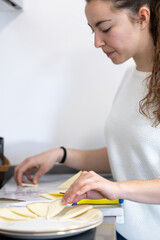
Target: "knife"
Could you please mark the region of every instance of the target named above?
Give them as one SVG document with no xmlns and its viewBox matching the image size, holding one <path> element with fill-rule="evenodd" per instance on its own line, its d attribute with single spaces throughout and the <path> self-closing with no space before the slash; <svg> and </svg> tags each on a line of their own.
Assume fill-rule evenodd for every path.
<svg viewBox="0 0 160 240">
<path fill-rule="evenodd" d="M 16 199 L 12 198 L 6 198 L 0 197 L 0 203 L 5 203 L 18 202 L 25 202 L 25 200 Z"/>
</svg>

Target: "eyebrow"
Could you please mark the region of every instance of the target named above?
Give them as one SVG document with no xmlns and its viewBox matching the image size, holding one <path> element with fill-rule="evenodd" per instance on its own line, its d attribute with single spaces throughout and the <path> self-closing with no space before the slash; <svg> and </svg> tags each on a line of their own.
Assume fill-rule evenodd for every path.
<svg viewBox="0 0 160 240">
<path fill-rule="evenodd" d="M 107 19 L 109 20 L 105 20 L 97 22 L 95 25 L 97 27 L 101 24 L 105 22 L 111 21 L 111 19 Z M 92 29 L 92 27 L 88 22 L 88 24 Z"/>
</svg>

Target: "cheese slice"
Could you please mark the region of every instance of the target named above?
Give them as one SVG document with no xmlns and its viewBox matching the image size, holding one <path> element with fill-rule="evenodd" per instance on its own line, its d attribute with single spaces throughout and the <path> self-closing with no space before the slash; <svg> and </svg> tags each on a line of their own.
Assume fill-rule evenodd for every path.
<svg viewBox="0 0 160 240">
<path fill-rule="evenodd" d="M 21 186 L 24 187 L 37 187 L 39 185 L 37 184 L 26 183 L 22 183 Z"/>
<path fill-rule="evenodd" d="M 29 210 L 25 207 L 11 207 L 7 209 L 9 209 L 9 210 L 18 215 L 31 218 L 35 218 L 38 216 L 34 214 Z"/>
<path fill-rule="evenodd" d="M 58 198 L 62 198 L 64 194 L 66 191 L 67 190 L 63 190 L 62 193 L 60 190 L 56 190 L 48 193 L 44 193 L 40 194 L 41 197 L 51 200 L 56 200 Z"/>
<path fill-rule="evenodd" d="M 82 171 L 80 171 L 72 177 L 70 178 L 59 186 L 56 188 L 61 189 L 69 189 L 69 188 L 74 181 L 81 175 Z"/>
<path fill-rule="evenodd" d="M 81 221 L 88 221 L 92 219 L 98 215 L 101 211 L 98 209 L 89 209 L 89 210 L 77 216 L 76 219 L 80 220 Z"/>
<path fill-rule="evenodd" d="M 43 193 L 43 194 L 40 194 L 40 197 L 46 198 L 44 198 L 49 200 L 56 200 L 57 199 L 57 197 L 53 196 L 48 193 Z M 59 197 L 58 198 L 59 198 Z"/>
<path fill-rule="evenodd" d="M 61 197 L 64 195 L 67 190 L 62 190 L 64 191 L 58 190 L 57 190 L 47 193 L 50 194 L 50 195 L 58 197 L 58 196 Z"/>
<path fill-rule="evenodd" d="M 28 209 L 29 210 L 33 213 L 40 217 L 46 217 L 48 210 L 49 203 L 47 202 L 35 202 L 37 203 L 33 202 L 35 203 L 31 203 L 26 206 Z"/>
<path fill-rule="evenodd" d="M 67 219 L 75 217 L 87 211 L 92 208 L 94 208 L 90 205 L 75 205 L 77 206 L 68 207 L 68 211 L 62 216 L 60 217 L 63 219 Z"/>
<path fill-rule="evenodd" d="M 50 219 L 55 216 L 60 212 L 66 207 L 63 203 L 62 205 L 61 199 L 57 199 L 59 200 L 54 201 L 49 204 L 47 215 L 47 219 Z"/>
<path fill-rule="evenodd" d="M 14 213 L 7 208 L 3 207 L 5 208 L 0 208 L 0 218 L 2 218 L 8 220 L 17 221 L 28 220 L 29 218 L 18 215 Z"/>
<path fill-rule="evenodd" d="M 65 220 L 61 218 L 68 212 L 70 207 L 68 206 L 66 206 L 61 212 L 54 217 L 56 219 L 59 221 L 63 220 Z"/>
</svg>

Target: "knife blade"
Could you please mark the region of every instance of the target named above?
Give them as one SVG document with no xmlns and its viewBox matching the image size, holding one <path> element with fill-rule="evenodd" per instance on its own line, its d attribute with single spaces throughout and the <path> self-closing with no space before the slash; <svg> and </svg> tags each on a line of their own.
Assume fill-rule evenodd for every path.
<svg viewBox="0 0 160 240">
<path fill-rule="evenodd" d="M 0 203 L 5 203 L 18 202 L 25 202 L 25 200 L 18 199 L 10 198 L 6 198 L 0 197 Z"/>
</svg>

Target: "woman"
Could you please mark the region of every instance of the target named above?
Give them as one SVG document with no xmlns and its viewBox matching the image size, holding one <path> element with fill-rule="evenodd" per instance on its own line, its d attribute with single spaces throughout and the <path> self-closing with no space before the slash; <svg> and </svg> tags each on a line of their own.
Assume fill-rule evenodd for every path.
<svg viewBox="0 0 160 240">
<path fill-rule="evenodd" d="M 63 204 L 75 202 L 83 198 L 102 198 L 115 199 L 120 198 L 125 199 L 124 204 L 125 220 L 124 224 L 117 225 L 117 231 L 122 235 L 117 237 L 120 239 L 137 240 L 148 240 L 150 239 L 159 240 L 160 232 L 160 165 L 160 100 L 160 0 L 155 1 L 151 0 L 87 0 L 85 11 L 88 22 L 95 36 L 95 47 L 101 48 L 106 55 L 110 58 L 113 63 L 120 64 L 131 58 L 135 61 L 135 66 L 129 68 L 126 73 L 115 98 L 111 111 L 107 120 L 105 129 L 106 143 L 107 148 L 90 151 L 82 151 L 67 149 L 67 157 L 65 149 L 55 149 L 27 159 L 15 168 L 15 179 L 18 185 L 26 181 L 23 176 L 25 172 L 29 180 L 37 183 L 40 176 L 52 168 L 55 162 L 65 161 L 64 164 L 78 169 L 85 170 L 63 197 Z M 107 180 L 94 172 L 111 172 L 115 181 L 113 182 Z M 31 179 L 31 174 L 36 167 L 38 171 Z M 93 171 L 89 171 L 90 165 Z"/>
</svg>

